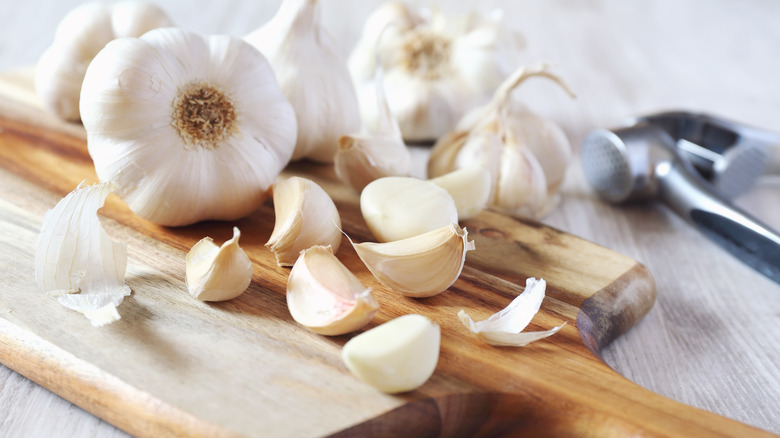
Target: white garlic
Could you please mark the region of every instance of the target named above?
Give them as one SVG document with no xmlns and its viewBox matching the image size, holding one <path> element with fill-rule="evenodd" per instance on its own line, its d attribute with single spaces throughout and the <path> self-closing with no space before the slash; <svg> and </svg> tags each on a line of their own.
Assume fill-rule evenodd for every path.
<svg viewBox="0 0 780 438">
<path fill-rule="evenodd" d="M 81 117 L 87 132 L 88 148 L 100 180 L 116 181 L 120 187 L 117 192 L 135 213 L 150 221 L 169 226 L 185 225 L 207 219 L 232 220 L 245 216 L 259 207 L 267 196 L 266 191 L 288 162 L 295 144 L 296 126 L 294 111 L 281 92 L 271 67 L 260 52 L 242 40 L 227 36 L 203 36 L 178 29 L 155 29 L 138 38 L 126 38 L 112 41 L 98 54 L 88 68 L 81 94 Z"/>
<path fill-rule="evenodd" d="M 124 37 L 137 37 L 152 29 L 171 26 L 171 22 L 163 10 L 153 4 L 134 0 L 114 3 L 91 2 L 83 4 L 70 11 L 58 25 L 52 45 L 45 50 L 37 64 L 35 74 L 35 88 L 46 109 L 63 119 L 74 121 L 79 120 L 79 98 L 84 76 L 88 66 L 96 54 L 111 40 Z"/>
<path fill-rule="evenodd" d="M 407 296 L 418 298 L 434 296 L 448 289 L 459 277 L 464 265 L 467 251 L 475 249 L 474 242 L 467 239 L 467 230 L 459 227 L 455 222 L 444 227 L 419 235 L 401 240 L 384 243 L 365 242 L 361 243 L 352 243 L 357 254 L 377 280 L 392 290 Z"/>
<path fill-rule="evenodd" d="M 377 107 L 371 83 L 376 65 L 376 52 L 387 74 L 385 82 L 393 115 L 398 120 L 404 139 L 410 142 L 433 141 L 452 129 L 463 114 L 475 106 L 487 101 L 495 88 L 510 73 L 516 53 L 522 46 L 519 36 L 503 28 L 499 11 L 488 18 L 475 13 L 458 17 L 446 17 L 437 11 L 424 15 L 413 11 L 401 2 L 391 2 L 378 7 L 366 22 L 362 35 L 349 59 L 349 66 L 358 94 L 363 120 L 372 119 Z"/>
<path fill-rule="evenodd" d="M 474 217 L 486 207 L 491 191 L 491 175 L 487 168 L 478 164 L 473 164 L 429 180 L 445 189 L 452 197 L 456 206 L 459 220 L 465 220 Z"/>
<path fill-rule="evenodd" d="M 127 259 L 126 245 L 111 240 L 101 225 L 97 214 L 114 185 L 109 182 L 83 187 L 83 183 L 45 214 L 35 253 L 35 279 L 43 290 L 57 296 L 60 303 L 66 307 L 84 314 L 94 326 L 99 326 L 118 320 L 120 316 L 116 308 L 131 291 L 124 281 Z"/>
<path fill-rule="evenodd" d="M 239 245 L 240 232 L 238 228 L 233 227 L 233 237 L 220 246 L 216 245 L 210 237 L 205 237 L 195 244 L 186 256 L 186 285 L 190 294 L 201 301 L 223 301 L 232 299 L 238 296 L 246 290 L 251 282 L 253 270 L 253 265 L 247 254 Z"/>
<path fill-rule="evenodd" d="M 410 391 L 419 388 L 433 375 L 438 362 L 440 351 L 441 334 L 439 326 L 426 317 L 416 314 L 407 314 L 399 317 L 373 328 L 350 339 L 343 347 L 342 358 L 346 366 L 356 377 L 386 393 L 397 393 Z"/>
<path fill-rule="evenodd" d="M 320 2 L 316 0 L 284 0 L 275 16 L 266 24 L 244 38 L 266 55 L 273 66 L 283 92 L 294 108 L 298 122 L 298 137 L 292 160 L 307 158 L 322 162 L 333 162 L 340 136 L 360 130 L 360 116 L 356 95 L 346 65 L 346 59 L 342 56 L 330 34 L 322 27 L 320 15 Z"/>
<path fill-rule="evenodd" d="M 490 103 L 472 111 L 462 118 L 456 129 L 440 139 L 432 149 L 428 164 L 428 176 L 436 177 L 460 168 L 477 164 L 485 166 L 491 173 L 491 192 L 488 204 L 489 208 L 511 215 L 537 219 L 549 212 L 557 202 L 557 192 L 563 180 L 571 152 L 568 142 L 560 129 L 551 122 L 545 121 L 511 100 L 511 92 L 528 78 L 538 76 L 552 79 L 571 95 L 574 96 L 558 76 L 549 71 L 549 67 L 544 64 L 518 70 L 500 85 Z"/>
<path fill-rule="evenodd" d="M 334 203 L 328 194 L 316 183 L 306 178 L 294 176 L 273 184 L 273 196 L 275 215 L 275 224 L 274 229 L 266 245 L 274 254 L 279 266 L 292 266 L 298 258 L 300 252 L 315 245 L 330 246 L 335 254 L 338 250 L 342 237 L 340 216 Z"/>
<path fill-rule="evenodd" d="M 367 185 L 361 193 L 360 200 L 361 213 L 369 229 L 379 242 L 390 242 L 422 234 L 458 222 L 458 212 L 454 201 L 447 191 L 430 181 L 409 177 L 385 177 L 376 180 Z"/>
<path fill-rule="evenodd" d="M 505 308 L 482 321 L 474 322 L 464 310 L 459 310 L 458 317 L 464 326 L 490 345 L 501 346 L 523 346 L 540 339 L 550 336 L 560 330 L 565 323 L 550 330 L 537 332 L 522 332 L 538 312 L 545 295 L 546 283 L 544 279 L 527 278 L 525 290 L 519 295 Z"/>
<path fill-rule="evenodd" d="M 370 288 L 365 287 L 335 256 L 329 246 L 314 246 L 301 252 L 299 257 L 293 266 L 288 277 L 286 297 L 288 308 L 294 320 L 316 333 L 326 335 L 341 335 L 358 330 L 370 322 L 379 307 L 378 303 L 371 293 Z"/>
</svg>

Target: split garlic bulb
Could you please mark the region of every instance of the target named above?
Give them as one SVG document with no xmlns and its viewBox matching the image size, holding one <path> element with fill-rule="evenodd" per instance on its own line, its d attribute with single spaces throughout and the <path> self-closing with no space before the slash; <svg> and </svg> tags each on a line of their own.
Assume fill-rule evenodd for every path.
<svg viewBox="0 0 780 438">
<path fill-rule="evenodd" d="M 79 121 L 79 98 L 84 76 L 88 66 L 96 54 L 111 40 L 124 37 L 138 37 L 152 29 L 171 26 L 171 22 L 163 10 L 153 4 L 139 1 L 122 1 L 117 3 L 92 2 L 83 4 L 70 11 L 58 25 L 53 44 L 43 52 L 37 64 L 35 72 L 35 88 L 46 109 L 64 120 Z"/>
<path fill-rule="evenodd" d="M 482 17 L 476 14 L 460 17 L 446 17 L 436 11 L 426 16 L 416 13 L 400 2 L 389 2 L 378 7 L 365 24 L 362 36 L 349 58 L 349 68 L 357 89 L 363 120 L 372 119 L 376 110 L 372 82 L 379 57 L 386 74 L 385 86 L 393 115 L 399 123 L 404 139 L 410 142 L 433 141 L 454 128 L 457 122 L 468 110 L 488 100 L 492 92 L 511 71 L 512 59 L 521 46 L 518 36 L 503 28 L 499 14 L 489 17 Z"/>
<path fill-rule="evenodd" d="M 240 295 L 247 289 L 251 282 L 253 270 L 253 265 L 247 254 L 239 245 L 240 232 L 238 228 L 233 227 L 233 237 L 220 246 L 216 245 L 210 237 L 205 237 L 195 244 L 186 256 L 186 274 L 185 279 L 188 290 L 192 296 L 201 301 L 223 301 L 232 299 Z"/>
<path fill-rule="evenodd" d="M 462 118 L 456 129 L 440 139 L 432 149 L 428 164 L 428 176 L 434 178 L 461 168 L 478 164 L 487 168 L 491 175 L 491 191 L 487 207 L 510 215 L 538 219 L 551 210 L 557 202 L 557 192 L 563 180 L 571 154 L 569 143 L 562 131 L 556 125 L 537 116 L 511 100 L 511 92 L 528 78 L 538 76 L 552 79 L 571 95 L 573 95 L 560 78 L 552 73 L 546 65 L 538 65 L 527 68 L 520 68 L 497 89 L 491 102 L 470 112 Z"/>
<path fill-rule="evenodd" d="M 87 71 L 81 95 L 81 117 L 87 132 L 88 148 L 100 180 L 114 180 L 119 186 L 117 192 L 136 214 L 155 223 L 171 226 L 185 225 L 208 219 L 233 220 L 247 215 L 259 207 L 266 198 L 266 191 L 290 159 L 296 138 L 296 121 L 293 109 L 282 94 L 270 65 L 259 51 L 240 39 L 227 36 L 203 36 L 178 29 L 155 29 L 138 38 L 127 38 L 112 41 L 96 56 Z"/>
<path fill-rule="evenodd" d="M 260 50 L 272 64 L 283 92 L 294 108 L 298 122 L 298 137 L 292 160 L 307 158 L 322 162 L 333 162 L 339 138 L 344 135 L 356 132 L 360 129 L 360 116 L 357 100 L 344 57 L 340 54 L 332 37 L 321 25 L 319 0 L 284 0 L 275 16 L 265 25 L 245 36 L 245 40 Z"/>
</svg>

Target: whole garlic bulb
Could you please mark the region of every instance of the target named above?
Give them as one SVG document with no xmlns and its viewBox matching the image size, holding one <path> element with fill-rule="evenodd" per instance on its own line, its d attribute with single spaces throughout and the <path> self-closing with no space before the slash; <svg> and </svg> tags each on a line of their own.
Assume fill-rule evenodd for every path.
<svg viewBox="0 0 780 438">
<path fill-rule="evenodd" d="M 208 219 L 231 220 L 245 216 L 260 206 L 267 197 L 266 192 L 291 156 L 296 136 L 296 121 L 293 109 L 282 94 L 270 65 L 260 52 L 242 40 L 227 36 L 203 36 L 178 29 L 167 28 L 150 31 L 140 38 L 128 38 L 112 41 L 95 57 L 86 74 L 81 95 L 81 117 L 87 133 L 89 151 L 100 179 L 115 181 L 119 186 L 118 193 L 136 214 L 150 221 L 169 226 L 185 225 Z"/>
<path fill-rule="evenodd" d="M 435 11 L 428 16 L 416 13 L 400 2 L 389 2 L 378 7 L 365 24 L 362 36 L 349 58 L 349 66 L 359 97 L 361 112 L 364 120 L 373 119 L 376 107 L 372 81 L 377 64 L 375 59 L 377 52 L 386 73 L 385 85 L 393 115 L 399 124 L 405 140 L 409 142 L 433 141 L 454 128 L 458 120 L 470 109 L 487 101 L 495 88 L 509 74 L 513 56 L 522 46 L 518 35 L 508 31 L 502 27 L 499 12 L 488 18 L 473 14 L 462 17 L 446 17 Z"/>
<path fill-rule="evenodd" d="M 322 162 L 333 162 L 340 136 L 356 132 L 360 129 L 360 116 L 356 95 L 346 65 L 346 59 L 340 54 L 333 39 L 321 25 L 320 2 L 316 0 L 284 0 L 275 16 L 263 26 L 243 38 L 258 49 L 271 61 L 283 92 L 294 108 L 298 122 L 298 138 L 292 160 L 307 158 Z"/>
<path fill-rule="evenodd" d="M 152 29 L 171 26 L 171 21 L 162 9 L 151 3 L 130 0 L 114 3 L 91 2 L 80 5 L 68 13 L 58 25 L 53 44 L 44 51 L 37 64 L 35 72 L 35 88 L 46 109 L 63 119 L 75 121 L 79 120 L 79 97 L 84 76 L 88 66 L 96 54 L 111 40 L 123 37 L 138 37 Z"/>
</svg>

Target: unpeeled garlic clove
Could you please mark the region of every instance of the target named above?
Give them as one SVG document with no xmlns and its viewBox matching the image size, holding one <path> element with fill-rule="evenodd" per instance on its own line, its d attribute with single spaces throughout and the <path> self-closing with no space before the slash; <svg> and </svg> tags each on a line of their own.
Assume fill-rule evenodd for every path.
<svg viewBox="0 0 780 438">
<path fill-rule="evenodd" d="M 329 246 L 314 246 L 301 252 L 288 277 L 286 298 L 289 311 L 295 321 L 316 333 L 326 335 L 341 335 L 360 329 L 370 322 L 379 307 L 369 288 L 365 287 L 335 256 Z"/>
<path fill-rule="evenodd" d="M 422 234 L 458 222 L 457 208 L 454 201 L 447 191 L 430 181 L 409 177 L 385 177 L 373 181 L 364 188 L 360 197 L 360 206 L 362 215 L 368 227 L 379 242 L 390 242 Z"/>
<path fill-rule="evenodd" d="M 467 251 L 475 249 L 474 242 L 467 240 L 467 230 L 460 228 L 455 222 L 441 228 L 416 236 L 401 240 L 385 243 L 364 242 L 352 244 L 358 255 L 378 281 L 389 288 L 406 296 L 418 298 L 436 295 L 446 290 L 457 280 L 463 268 Z"/>
<path fill-rule="evenodd" d="M 200 301 L 222 301 L 232 299 L 238 296 L 246 290 L 251 282 L 253 267 L 251 260 L 239 245 L 240 232 L 238 228 L 234 226 L 232 238 L 218 247 L 210 237 L 205 237 L 195 244 L 186 256 L 186 283 L 189 293 Z"/>
<path fill-rule="evenodd" d="M 331 198 L 321 187 L 311 180 L 296 176 L 275 183 L 273 187 L 273 198 L 275 214 L 275 227 L 266 246 L 274 253 L 278 266 L 292 266 L 296 261 L 301 251 L 316 245 L 331 246 L 335 254 L 338 250 L 342 237 L 340 216 Z"/>
<path fill-rule="evenodd" d="M 443 188 L 452 196 L 458 211 L 458 219 L 465 220 L 475 216 L 486 207 L 491 191 L 491 175 L 487 168 L 479 164 L 475 164 L 451 172 L 432 179 L 431 181 Z"/>
<path fill-rule="evenodd" d="M 438 362 L 441 338 L 440 327 L 424 316 L 415 313 L 401 316 L 358 335 L 349 340 L 343 347 L 342 358 L 347 367 L 356 377 L 386 393 L 398 393 L 414 390 L 421 386 L 432 376 Z"/>
</svg>

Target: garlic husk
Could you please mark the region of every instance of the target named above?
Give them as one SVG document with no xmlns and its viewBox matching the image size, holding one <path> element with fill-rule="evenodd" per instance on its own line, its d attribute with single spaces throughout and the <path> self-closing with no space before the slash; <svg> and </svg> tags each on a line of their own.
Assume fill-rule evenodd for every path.
<svg viewBox="0 0 780 438">
<path fill-rule="evenodd" d="M 467 239 L 467 230 L 459 227 L 455 222 L 444 227 L 419 235 L 401 240 L 384 243 L 365 242 L 352 244 L 358 255 L 376 279 L 389 288 L 406 296 L 418 298 L 434 296 L 448 289 L 458 278 L 464 265 L 467 251 L 475 249 L 474 242 Z"/>
<path fill-rule="evenodd" d="M 344 59 L 330 34 L 322 27 L 320 15 L 320 2 L 316 0 L 284 0 L 276 14 L 268 23 L 243 38 L 260 50 L 271 62 L 283 92 L 294 108 L 298 122 L 298 137 L 292 160 L 307 158 L 322 162 L 333 162 L 340 136 L 359 131 L 360 127 L 360 115 L 356 94 Z"/>
<path fill-rule="evenodd" d="M 342 359 L 351 373 L 363 381 L 386 393 L 398 393 L 410 391 L 419 388 L 432 376 L 437 365 L 440 352 L 441 334 L 439 326 L 426 317 L 416 314 L 407 314 L 399 317 L 373 328 L 350 339 L 344 346 L 342 352 Z"/>
<path fill-rule="evenodd" d="M 273 187 L 273 196 L 275 216 L 275 222 L 274 229 L 266 245 L 274 254 L 279 266 L 292 266 L 296 261 L 301 251 L 316 245 L 330 246 L 335 254 L 339 249 L 342 237 L 340 216 L 335 205 L 329 195 L 316 183 L 306 178 L 294 176 L 276 183 Z"/>
<path fill-rule="evenodd" d="M 369 229 L 379 242 L 389 242 L 403 239 L 425 233 L 458 222 L 458 212 L 454 201 L 447 191 L 430 181 L 409 177 L 385 177 L 376 180 L 367 185 L 361 193 L 360 200 L 361 213 Z"/>
<path fill-rule="evenodd" d="M 371 293 L 370 288 L 365 287 L 335 256 L 329 246 L 314 246 L 301 252 L 299 257 L 293 266 L 288 277 L 286 297 L 288 308 L 295 321 L 316 333 L 330 336 L 346 334 L 358 330 L 369 323 L 380 306 Z"/>
<path fill-rule="evenodd" d="M 475 216 L 479 213 L 486 207 L 491 191 L 491 174 L 484 165 L 477 164 L 473 164 L 435 178 L 431 179 L 432 182 L 445 189 L 452 197 L 456 206 L 459 220 L 466 220 Z"/>
<path fill-rule="evenodd" d="M 58 25 L 52 45 L 43 52 L 36 66 L 35 75 L 35 88 L 46 109 L 61 118 L 70 121 L 80 120 L 79 107 L 79 97 L 86 70 L 95 55 L 112 39 L 127 37 L 138 37 L 152 29 L 172 26 L 171 21 L 163 10 L 151 3 L 136 1 L 123 1 L 111 4 L 98 2 L 85 3 L 75 8 L 65 15 Z"/>
<path fill-rule="evenodd" d="M 106 182 L 84 187 L 82 182 L 78 187 L 44 215 L 41 231 L 37 241 L 35 257 L 35 279 L 44 291 L 56 296 L 62 305 L 85 315 L 94 326 L 99 326 L 118 320 L 120 316 L 116 308 L 131 291 L 124 281 L 127 259 L 126 245 L 111 240 L 101 225 L 97 213 L 114 187 L 112 183 Z"/>
<path fill-rule="evenodd" d="M 205 237 L 195 244 L 186 256 L 186 273 L 185 280 L 189 293 L 195 298 L 201 301 L 223 301 L 232 299 L 243 293 L 252 281 L 253 265 L 247 254 L 239 245 L 240 232 L 238 228 L 233 227 L 233 237 L 220 246 L 216 245 L 210 237 Z"/>
<path fill-rule="evenodd" d="M 282 94 L 270 65 L 260 52 L 242 40 L 227 36 L 203 36 L 178 29 L 155 29 L 138 38 L 126 38 L 112 41 L 95 57 L 87 72 L 81 94 L 81 117 L 87 132 L 88 148 L 100 180 L 116 181 L 120 186 L 117 192 L 135 213 L 150 221 L 169 226 L 185 225 L 208 219 L 234 220 L 247 215 L 259 207 L 265 199 L 267 190 L 288 162 L 295 144 L 296 124 L 293 109 Z"/>
<path fill-rule="evenodd" d="M 499 346 L 523 346 L 540 339 L 550 336 L 562 328 L 565 323 L 552 329 L 538 332 L 522 332 L 538 312 L 545 296 L 546 283 L 543 279 L 527 278 L 525 290 L 519 295 L 505 308 L 482 321 L 474 322 L 464 310 L 459 310 L 458 317 L 466 328 L 490 345 Z"/>
</svg>

